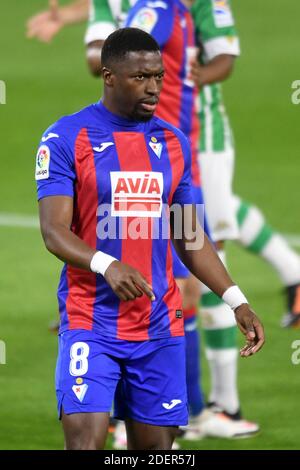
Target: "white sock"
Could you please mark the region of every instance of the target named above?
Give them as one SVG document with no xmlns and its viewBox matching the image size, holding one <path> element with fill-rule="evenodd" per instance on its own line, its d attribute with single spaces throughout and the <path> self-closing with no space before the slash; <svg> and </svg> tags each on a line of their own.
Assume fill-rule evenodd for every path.
<svg viewBox="0 0 300 470">
<path fill-rule="evenodd" d="M 209 396 L 209 402 L 215 402 L 223 410 L 231 414 L 235 414 L 239 409 L 239 402 L 236 379 L 237 373 L 237 349 L 215 350 L 207 349 L 206 353 L 210 368 L 211 374 L 211 392 Z"/>
<path fill-rule="evenodd" d="M 291 249 L 285 239 L 281 236 L 275 233 L 266 245 L 261 252 L 261 254 L 277 271 L 283 283 L 287 286 L 295 284 L 300 283 L 300 258 L 298 254 Z"/>
<path fill-rule="evenodd" d="M 266 222 L 263 213 L 256 207 L 243 201 L 235 195 L 234 199 L 237 214 L 243 213 L 242 220 L 239 220 L 239 215 L 237 215 L 239 224 L 239 240 L 242 245 L 252 252 L 263 257 L 278 273 L 284 285 L 288 286 L 300 283 L 300 257 L 297 252 L 292 249 L 284 238 L 273 230 Z"/>
<path fill-rule="evenodd" d="M 239 403 L 237 385 L 236 381 L 238 352 L 235 339 L 236 321 L 233 312 L 230 307 L 209 290 L 206 286 L 203 286 L 202 306 L 200 310 L 201 314 L 202 324 L 204 330 L 206 343 L 205 350 L 209 365 L 211 381 L 211 391 L 209 397 L 209 401 L 214 402 L 224 410 L 229 413 L 236 413 L 239 409 Z M 218 254 L 224 265 L 226 265 L 226 259 L 225 252 L 220 250 Z M 224 349 L 224 343 L 229 346 Z"/>
</svg>

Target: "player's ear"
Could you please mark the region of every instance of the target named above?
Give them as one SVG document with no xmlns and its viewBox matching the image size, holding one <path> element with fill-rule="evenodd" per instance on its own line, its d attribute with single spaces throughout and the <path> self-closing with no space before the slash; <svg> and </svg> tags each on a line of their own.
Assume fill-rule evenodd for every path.
<svg viewBox="0 0 300 470">
<path fill-rule="evenodd" d="M 113 72 L 109 69 L 107 67 L 103 67 L 102 70 L 102 75 L 104 83 L 108 86 L 111 87 L 113 86 Z"/>
</svg>

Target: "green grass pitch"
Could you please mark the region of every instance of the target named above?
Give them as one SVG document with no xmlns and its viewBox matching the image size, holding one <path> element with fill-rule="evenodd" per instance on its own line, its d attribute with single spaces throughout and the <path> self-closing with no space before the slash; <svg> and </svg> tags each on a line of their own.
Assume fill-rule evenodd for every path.
<svg viewBox="0 0 300 470">
<path fill-rule="evenodd" d="M 237 62 L 234 75 L 223 89 L 234 129 L 237 151 L 235 186 L 237 193 L 261 207 L 272 225 L 282 232 L 300 235 L 299 200 L 299 149 L 298 144 L 300 107 L 291 103 L 291 83 L 300 78 L 298 64 L 299 1 L 280 2 L 272 0 L 234 0 L 233 5 L 240 34 L 243 55 Z M 57 418 L 54 385 L 54 371 L 57 346 L 56 337 L 47 331 L 48 324 L 57 314 L 55 293 L 61 264 L 47 253 L 37 229 L 0 226 L 1 269 L 0 274 L 0 340 L 5 341 L 7 350 L 7 365 L 0 365 L 0 449 L 62 449 L 63 437 Z M 7 105 L 0 105 L 0 213 L 37 214 L 37 207 L 33 175 L 36 147 L 42 132 L 61 115 L 70 113 L 98 99 L 101 84 L 89 76 L 85 65 L 83 39 L 84 25 L 74 27 L 61 33 L 50 46 L 24 39 L 26 17 L 43 8 L 46 0 L 9 1 L 2 4 L 0 19 L 0 80 L 6 81 Z M 230 243 L 228 250 L 230 268 L 234 278 L 244 290 L 265 323 L 267 341 L 264 350 L 255 357 L 239 361 L 239 386 L 242 406 L 245 416 L 260 423 L 262 430 L 258 437 L 237 441 L 206 439 L 193 444 L 183 442 L 182 447 L 189 449 L 299 449 L 299 367 L 291 363 L 291 341 L 300 338 L 300 332 L 282 330 L 278 325 L 284 306 L 281 285 L 275 273 L 263 262 Z M 204 389 L 208 387 L 207 369 L 204 362 Z"/>
</svg>

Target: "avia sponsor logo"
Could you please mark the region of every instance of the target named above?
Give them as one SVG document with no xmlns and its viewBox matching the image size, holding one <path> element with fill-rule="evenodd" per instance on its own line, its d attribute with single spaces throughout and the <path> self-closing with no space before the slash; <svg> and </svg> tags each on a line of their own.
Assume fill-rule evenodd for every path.
<svg viewBox="0 0 300 470">
<path fill-rule="evenodd" d="M 112 204 L 112 216 L 139 217 L 160 217 L 162 209 L 163 178 L 163 174 L 159 172 L 137 172 L 111 172 Z"/>
</svg>

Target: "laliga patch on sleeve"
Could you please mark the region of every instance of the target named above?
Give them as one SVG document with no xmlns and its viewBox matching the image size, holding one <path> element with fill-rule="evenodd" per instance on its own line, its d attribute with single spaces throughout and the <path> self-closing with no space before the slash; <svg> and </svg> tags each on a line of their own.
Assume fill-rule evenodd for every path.
<svg viewBox="0 0 300 470">
<path fill-rule="evenodd" d="M 130 25 L 131 27 L 135 27 L 143 30 L 148 33 L 152 33 L 151 32 L 155 26 L 158 20 L 158 15 L 156 11 L 154 9 L 145 7 L 138 11 L 138 12 L 133 18 Z"/>
<path fill-rule="evenodd" d="M 233 17 L 228 0 L 212 0 L 213 4 L 213 10 L 214 20 L 216 27 L 220 28 L 225 27 L 229 27 L 234 25 L 234 21 Z"/>
<path fill-rule="evenodd" d="M 36 164 L 35 179 L 38 180 L 47 179 L 49 176 L 50 153 L 50 151 L 49 147 L 45 145 L 41 145 L 38 150 L 36 158 Z"/>
</svg>

